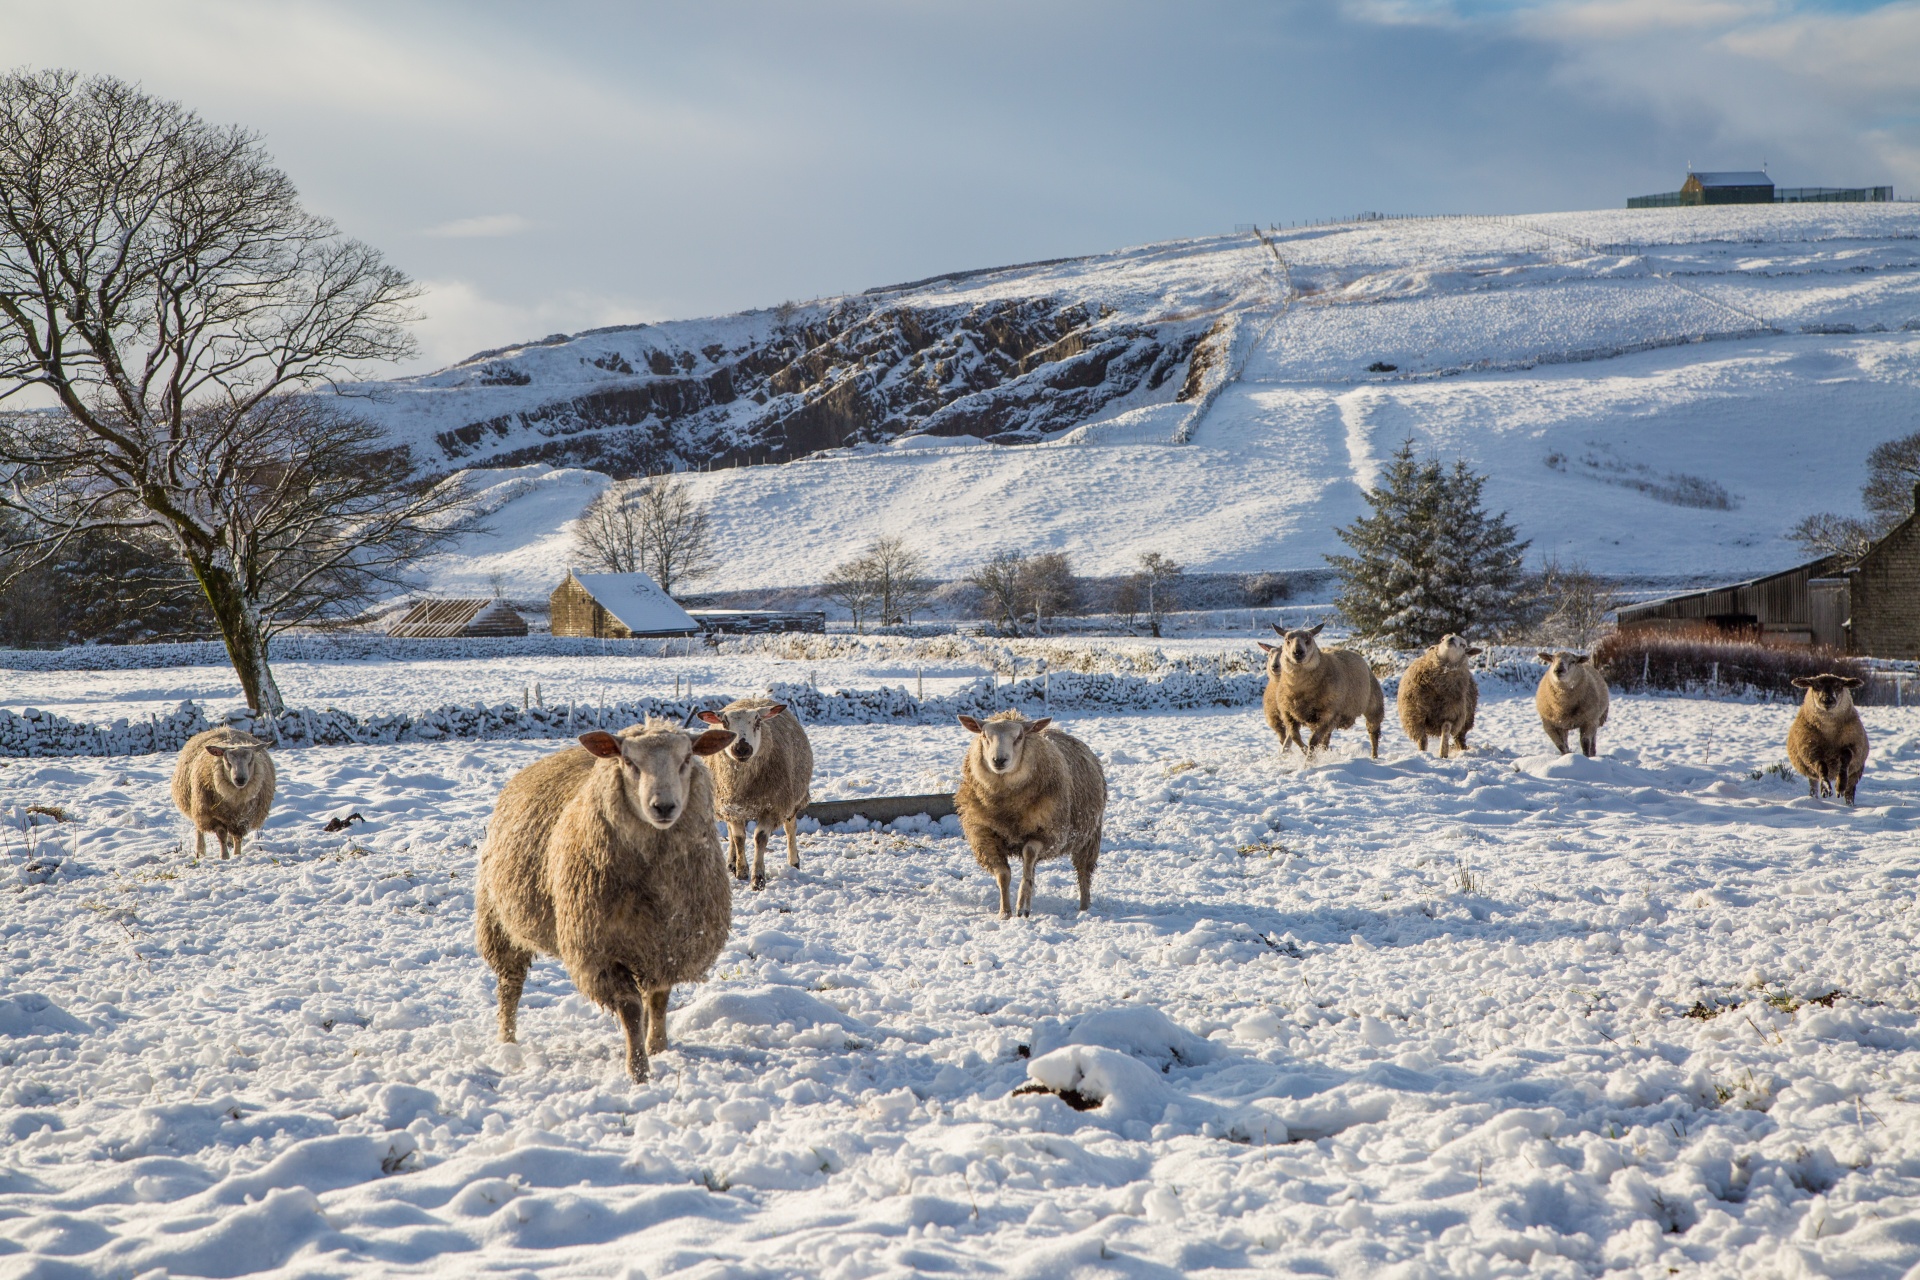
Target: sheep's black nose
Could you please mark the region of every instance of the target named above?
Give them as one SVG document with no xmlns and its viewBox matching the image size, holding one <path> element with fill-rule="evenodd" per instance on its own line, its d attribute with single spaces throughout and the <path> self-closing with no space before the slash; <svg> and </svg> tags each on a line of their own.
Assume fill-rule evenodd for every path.
<svg viewBox="0 0 1920 1280">
<path fill-rule="evenodd" d="M 655 801 L 651 807 L 654 815 L 662 820 L 666 820 L 672 818 L 679 807 L 675 804 Z"/>
<path fill-rule="evenodd" d="M 996 769 L 1004 769 L 1008 763 L 1008 757 L 997 755 L 993 759 L 993 763 Z"/>
<path fill-rule="evenodd" d="M 747 760 L 753 755 L 753 748 L 745 743 L 736 743 L 731 749 L 731 754 L 738 760 Z"/>
</svg>

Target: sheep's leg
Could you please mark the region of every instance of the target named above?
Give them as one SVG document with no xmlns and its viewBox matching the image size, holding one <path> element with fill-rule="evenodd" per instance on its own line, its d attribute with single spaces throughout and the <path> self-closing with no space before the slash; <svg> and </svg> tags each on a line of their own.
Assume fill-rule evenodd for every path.
<svg viewBox="0 0 1920 1280">
<path fill-rule="evenodd" d="M 1454 740 L 1454 727 L 1452 721 L 1442 723 L 1439 734 L 1439 756 L 1443 759 L 1449 758 L 1451 754 L 1450 745 Z"/>
<path fill-rule="evenodd" d="M 1092 876 L 1096 865 L 1101 838 L 1101 830 L 1097 827 L 1093 833 L 1090 846 L 1074 857 L 1073 862 L 1077 877 L 1079 893 L 1079 911 L 1084 912 L 1090 910 L 1090 891 Z"/>
<path fill-rule="evenodd" d="M 1597 756 L 1597 728 L 1582 728 L 1579 733 L 1581 749 L 1584 755 L 1589 758 Z"/>
<path fill-rule="evenodd" d="M 1853 749 L 1849 746 L 1841 748 L 1838 768 L 1835 778 L 1836 795 L 1842 795 L 1849 806 L 1854 805 L 1854 795 L 1857 779 L 1852 771 Z"/>
<path fill-rule="evenodd" d="M 237 832 L 232 835 L 232 849 L 233 857 L 237 859 L 241 856 L 244 837 L 245 832 Z"/>
<path fill-rule="evenodd" d="M 1817 773 L 1809 776 L 1808 781 L 1810 798 L 1819 798 L 1822 793 L 1822 779 Z"/>
<path fill-rule="evenodd" d="M 1566 727 L 1543 723 L 1543 727 L 1557 753 L 1562 755 L 1569 754 L 1570 750 L 1568 738 L 1568 731 Z"/>
<path fill-rule="evenodd" d="M 797 848 L 797 825 L 800 814 L 796 813 L 787 818 L 784 825 L 786 840 L 788 865 L 793 868 L 798 868 L 801 864 Z"/>
<path fill-rule="evenodd" d="M 1455 733 L 1454 738 L 1454 745 L 1456 754 L 1463 752 L 1467 749 L 1466 734 L 1469 731 L 1463 729 Z"/>
<path fill-rule="evenodd" d="M 195 856 L 197 860 L 203 860 L 205 857 L 205 831 L 201 830 L 196 830 L 196 847 Z"/>
<path fill-rule="evenodd" d="M 1018 898 L 1017 914 L 1023 917 L 1031 916 L 1031 903 L 1036 875 L 1036 867 L 1041 848 L 1038 841 L 1028 841 L 1022 852 L 1023 873 Z"/>
<path fill-rule="evenodd" d="M 1379 744 L 1381 729 L 1381 723 L 1377 721 L 1369 721 L 1367 726 L 1370 742 L 1371 759 L 1379 759 Z"/>
<path fill-rule="evenodd" d="M 1327 721 L 1314 729 L 1309 740 L 1306 754 L 1310 761 L 1314 753 L 1329 746 L 1333 727 L 1332 721 Z"/>
<path fill-rule="evenodd" d="M 479 948 L 483 958 L 496 975 L 498 992 L 498 1015 L 499 1038 L 502 1043 L 515 1043 L 517 1031 L 517 1012 L 533 953 L 514 946 L 491 913 L 483 911 L 477 932 Z"/>
<path fill-rule="evenodd" d="M 752 887 L 756 890 L 764 889 L 766 882 L 766 853 L 769 842 L 769 831 L 763 822 L 755 822 L 755 850 L 753 866 Z"/>
<path fill-rule="evenodd" d="M 650 1054 L 662 1053 L 667 1050 L 666 1019 L 670 987 L 646 991 L 645 996 L 647 1019 L 646 1050 Z"/>
<path fill-rule="evenodd" d="M 1005 919 L 1012 917 L 1011 872 L 1010 864 L 1003 853 L 995 852 L 987 863 L 989 871 L 994 877 L 999 892 L 999 917 Z"/>
<path fill-rule="evenodd" d="M 745 850 L 746 830 L 745 823 L 728 819 L 728 868 L 737 880 L 747 880 L 748 872 Z"/>
<path fill-rule="evenodd" d="M 648 1057 L 645 1003 L 634 992 L 620 1002 L 616 1011 L 622 1025 L 627 1048 L 627 1070 L 634 1083 L 645 1083 L 649 1076 L 650 1068 Z"/>
</svg>

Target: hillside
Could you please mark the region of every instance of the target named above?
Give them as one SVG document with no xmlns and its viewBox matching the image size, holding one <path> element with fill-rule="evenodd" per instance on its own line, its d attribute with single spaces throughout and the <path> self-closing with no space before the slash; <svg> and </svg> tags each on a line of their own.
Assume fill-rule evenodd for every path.
<svg viewBox="0 0 1920 1280">
<path fill-rule="evenodd" d="M 502 571 L 515 591 L 540 589 L 564 563 L 564 534 L 553 517 L 604 479 L 565 466 L 617 473 L 777 459 L 694 476 L 735 554 L 715 588 L 737 589 L 817 582 L 826 564 L 881 529 L 907 533 L 948 576 L 1004 546 L 1069 550 L 1083 573 L 1113 573 L 1150 548 L 1207 571 L 1317 568 L 1384 457 L 1404 438 L 1492 473 L 1488 497 L 1511 512 L 1535 546 L 1639 579 L 1759 572 L 1797 557 L 1782 531 L 1809 511 L 1854 507 L 1867 449 L 1920 424 L 1920 206 L 1770 206 L 1355 222 L 1201 240 L 959 276 L 735 317 L 607 330 L 487 353 L 444 372 L 363 389 L 396 436 L 448 466 L 519 466 L 495 529 L 434 569 L 437 585 L 473 584 Z"/>
</svg>

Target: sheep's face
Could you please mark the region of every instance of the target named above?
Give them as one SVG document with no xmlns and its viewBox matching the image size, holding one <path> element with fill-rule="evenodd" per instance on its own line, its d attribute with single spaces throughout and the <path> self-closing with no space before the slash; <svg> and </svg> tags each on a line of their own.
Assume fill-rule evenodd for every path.
<svg viewBox="0 0 1920 1280">
<path fill-rule="evenodd" d="M 1791 684 L 1806 691 L 1803 705 L 1808 709 L 1830 714 L 1843 713 L 1853 708 L 1852 689 L 1862 686 L 1863 680 L 1853 677 L 1827 673 L 1809 678 L 1795 678 Z"/>
<path fill-rule="evenodd" d="M 724 710 L 720 712 L 699 711 L 699 718 L 709 724 L 730 731 L 735 737 L 724 753 L 734 761 L 745 762 L 753 758 L 761 748 L 765 724 L 788 710 L 783 703 L 767 707 Z"/>
<path fill-rule="evenodd" d="M 1267 670 L 1271 677 L 1277 678 L 1286 670 L 1310 671 L 1321 662 L 1322 652 L 1317 642 L 1317 636 L 1326 624 L 1322 623 L 1309 628 L 1285 630 L 1275 625 L 1274 629 L 1283 639 L 1278 647 L 1262 643 L 1258 646 L 1267 654 Z"/>
<path fill-rule="evenodd" d="M 1483 653 L 1482 649 L 1470 647 L 1458 634 L 1448 633 L 1432 649 L 1443 663 L 1455 666 L 1465 666 L 1470 657 Z"/>
<path fill-rule="evenodd" d="M 648 825 L 660 830 L 670 829 L 686 811 L 698 765 L 696 757 L 711 755 L 725 748 L 734 736 L 727 730 L 710 730 L 695 738 L 676 729 L 619 737 L 600 731 L 582 735 L 579 742 L 598 758 L 618 760 L 620 789 L 630 810 Z"/>
<path fill-rule="evenodd" d="M 1541 651 L 1536 656 L 1547 665 L 1548 673 L 1557 684 L 1570 686 L 1577 678 L 1579 669 L 1589 663 L 1591 655 L 1566 651 Z"/>
<path fill-rule="evenodd" d="M 218 766 L 234 789 L 243 790 L 249 785 L 259 765 L 257 757 L 264 753 L 258 748 L 239 746 L 225 746 L 208 744 L 204 749 L 219 762 Z"/>
<path fill-rule="evenodd" d="M 979 737 L 976 745 L 981 763 L 991 773 L 1001 775 L 1018 773 L 1023 765 L 1025 747 L 1029 740 L 1046 730 L 1050 723 L 1050 717 L 1032 721 L 1022 718 L 992 719 L 983 722 L 968 716 L 959 716 L 962 725 Z"/>
</svg>

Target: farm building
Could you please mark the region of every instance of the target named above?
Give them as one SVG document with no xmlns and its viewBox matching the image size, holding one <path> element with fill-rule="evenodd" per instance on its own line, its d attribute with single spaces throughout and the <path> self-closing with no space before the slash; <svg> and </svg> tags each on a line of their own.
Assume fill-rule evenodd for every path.
<svg viewBox="0 0 1920 1280">
<path fill-rule="evenodd" d="M 1816 628 L 1815 592 L 1810 586 L 1815 580 L 1828 578 L 1845 563 L 1838 556 L 1825 558 L 1752 580 L 1623 607 L 1616 615 L 1621 630 L 1641 628 L 1676 629 L 1704 625 L 1730 630 L 1759 630 L 1767 638 L 1802 644 L 1841 644 L 1837 620 L 1822 616 L 1826 626 Z M 1828 603 L 1827 593 L 1822 591 L 1822 604 Z"/>
<path fill-rule="evenodd" d="M 826 632 L 826 617 L 823 611 L 693 609 L 690 614 L 705 632 L 723 634 L 757 634 L 787 632 L 803 632 L 822 633 Z"/>
<path fill-rule="evenodd" d="M 552 634 L 556 636 L 583 636 L 606 639 L 697 635 L 702 627 L 645 573 L 601 573 L 577 574 L 570 570 L 566 578 L 550 596 Z"/>
<path fill-rule="evenodd" d="M 1842 620 L 1846 651 L 1864 656 L 1905 659 L 1920 658 L 1920 510 L 1893 528 L 1860 558 L 1845 574 L 1815 585 L 1831 593 L 1833 613 Z M 1920 487 L 1916 487 L 1916 503 L 1920 503 Z"/>
<path fill-rule="evenodd" d="M 439 599 L 418 601 L 387 629 L 389 637 L 406 638 L 503 637 L 528 635 L 528 626 L 523 617 L 502 599 Z"/>
<path fill-rule="evenodd" d="M 1646 208 L 1737 204 L 1886 202 L 1894 199 L 1892 186 L 1845 188 L 1821 187 L 1777 187 L 1770 176 L 1762 171 L 1734 171 L 1730 172 L 1690 172 L 1679 191 L 1629 198 L 1627 208 Z"/>
</svg>

